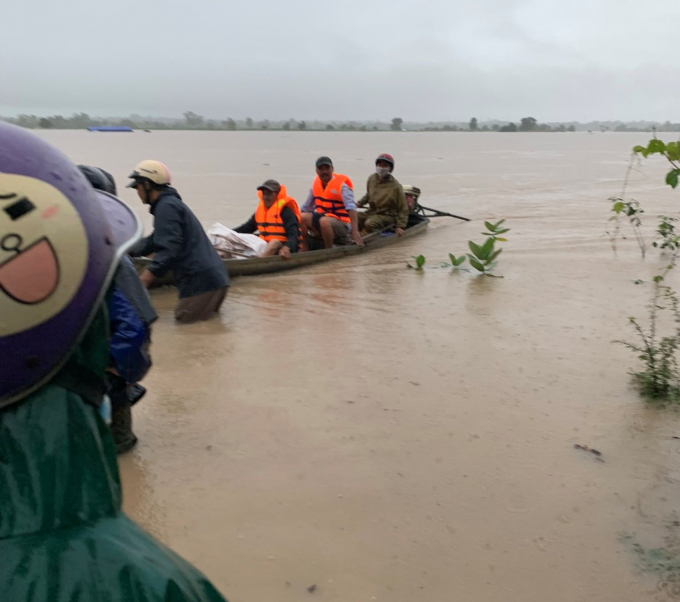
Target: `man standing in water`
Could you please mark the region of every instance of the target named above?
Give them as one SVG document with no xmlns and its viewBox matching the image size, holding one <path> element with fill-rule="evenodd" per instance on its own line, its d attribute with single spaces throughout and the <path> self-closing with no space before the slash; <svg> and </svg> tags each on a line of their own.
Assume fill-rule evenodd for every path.
<svg viewBox="0 0 680 602">
<path fill-rule="evenodd" d="M 332 248 L 334 241 L 346 242 L 349 236 L 354 243 L 362 246 L 364 244 L 359 231 L 357 213 L 357 206 L 355 202 L 352 182 L 347 176 L 340 174 L 335 174 L 333 164 L 329 157 L 323 156 L 316 160 L 316 170 L 317 176 L 313 183 L 306 201 L 301 210 L 302 214 L 303 228 L 312 232 L 323 239 L 325 248 Z M 306 240 L 306 231 L 303 236 Z"/>
<path fill-rule="evenodd" d="M 369 209 L 365 212 L 359 214 L 359 227 L 369 233 L 382 230 L 394 225 L 397 235 L 402 236 L 408 222 L 408 207 L 406 203 L 404 191 L 402 187 L 392 174 L 394 167 L 394 159 L 391 155 L 383 153 L 376 160 L 376 172 L 368 178 L 366 195 L 359 201 L 358 206 L 362 207 L 369 203 Z"/>
<path fill-rule="evenodd" d="M 179 300 L 175 310 L 176 321 L 187 323 L 207 319 L 218 312 L 226 296 L 229 284 L 229 276 L 219 256 L 216 252 L 197 218 L 183 201 L 177 191 L 170 186 L 171 180 L 170 172 L 165 165 L 157 161 L 145 160 L 138 164 L 129 177 L 133 180 L 127 187 L 135 189 L 143 203 L 150 206 L 149 211 L 154 217 L 154 230 L 151 235 L 138 242 L 129 252 L 130 256 L 137 257 L 153 254 L 153 260 L 139 277 L 147 288 L 159 277 L 172 270 L 179 293 Z"/>
</svg>

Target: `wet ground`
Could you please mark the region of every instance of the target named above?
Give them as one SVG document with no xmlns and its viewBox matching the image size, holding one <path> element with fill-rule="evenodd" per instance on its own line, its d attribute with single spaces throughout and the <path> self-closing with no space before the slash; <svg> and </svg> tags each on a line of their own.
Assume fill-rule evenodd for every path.
<svg viewBox="0 0 680 602">
<path fill-rule="evenodd" d="M 637 365 L 633 354 L 612 340 L 633 337 L 627 316 L 644 317 L 652 277 L 664 261 L 655 250 L 642 262 L 632 239 L 621 241 L 615 255 L 607 237 L 610 195 L 619 195 L 631 146 L 647 141 L 646 134 L 492 134 L 206 133 L 100 134 L 47 131 L 46 135 L 75 160 L 111 169 L 120 182 L 138 159 L 157 158 L 168 164 L 183 195 L 206 226 L 217 220 L 230 226 L 243 222 L 254 208 L 254 188 L 267 177 L 276 177 L 302 202 L 311 183 L 315 156 L 328 153 L 361 191 L 375 155 L 386 151 L 396 155 L 398 180 L 423 188 L 423 203 L 476 219 L 471 224 L 441 217 L 425 235 L 373 253 L 279 275 L 235 279 L 219 320 L 181 327 L 173 323 L 174 290 L 153 293 L 161 318 L 154 331 L 154 369 L 145 382 L 150 393 L 134 414 L 140 447 L 121 461 L 127 511 L 167 544 L 198 565 L 233 602 L 323 600 L 333 601 L 618 602 L 673 599 L 673 568 L 656 572 L 639 559 L 651 548 L 675 549 L 668 539 L 680 490 L 680 421 L 675 411 L 647 407 L 631 387 L 627 371 Z M 417 272 L 404 265 L 411 255 L 424 254 L 430 266 L 466 251 L 467 239 L 481 241 L 482 219 L 506 217 L 510 229 L 495 279 L 438 267 Z M 646 206 L 650 233 L 657 213 L 677 213 L 680 196 L 663 185 L 664 164 L 651 159 L 632 175 L 631 194 Z M 597 449 L 602 457 L 574 447 L 575 443 Z M 130 191 L 123 197 L 144 214 Z"/>
</svg>

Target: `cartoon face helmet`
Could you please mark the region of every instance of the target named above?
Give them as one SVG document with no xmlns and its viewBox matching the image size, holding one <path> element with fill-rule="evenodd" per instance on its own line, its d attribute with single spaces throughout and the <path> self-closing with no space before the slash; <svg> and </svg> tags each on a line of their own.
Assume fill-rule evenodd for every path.
<svg viewBox="0 0 680 602">
<path fill-rule="evenodd" d="M 49 381 L 64 364 L 88 328 L 107 289 L 121 256 L 141 235 L 141 226 L 135 215 L 122 201 L 107 193 L 95 190 L 77 167 L 52 146 L 24 129 L 0 122 L 0 408 L 19 400 Z"/>
</svg>

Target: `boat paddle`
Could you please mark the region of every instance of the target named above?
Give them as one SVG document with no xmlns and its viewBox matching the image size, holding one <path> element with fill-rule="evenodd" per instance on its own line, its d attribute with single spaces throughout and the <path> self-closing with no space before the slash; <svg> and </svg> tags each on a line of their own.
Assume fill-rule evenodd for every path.
<svg viewBox="0 0 680 602">
<path fill-rule="evenodd" d="M 446 216 L 458 219 L 465 221 L 471 221 L 471 219 L 450 213 L 438 210 L 423 206 L 418 204 L 415 210 L 420 213 L 426 217 L 441 217 Z M 425 216 L 425 210 L 430 212 L 434 215 L 429 215 Z"/>
</svg>

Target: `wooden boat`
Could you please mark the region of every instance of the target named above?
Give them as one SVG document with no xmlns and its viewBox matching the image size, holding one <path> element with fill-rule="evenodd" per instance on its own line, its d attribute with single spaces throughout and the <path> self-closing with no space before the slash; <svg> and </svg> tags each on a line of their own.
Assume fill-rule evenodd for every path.
<svg viewBox="0 0 680 602">
<path fill-rule="evenodd" d="M 340 246 L 329 249 L 315 250 L 293 254 L 290 259 L 285 259 L 281 256 L 263 257 L 248 259 L 234 259 L 224 260 L 224 264 L 229 273 L 230 277 L 245 276 L 251 276 L 290 270 L 348 256 L 358 255 L 402 241 L 427 231 L 429 219 L 425 218 L 420 222 L 407 228 L 403 236 L 399 237 L 393 232 L 380 232 L 372 233 L 364 237 L 365 246 L 352 245 Z M 151 262 L 151 258 L 137 258 L 133 260 L 139 273 Z M 169 273 L 163 278 L 156 281 L 153 286 L 160 286 L 172 284 L 172 277 Z"/>
</svg>

